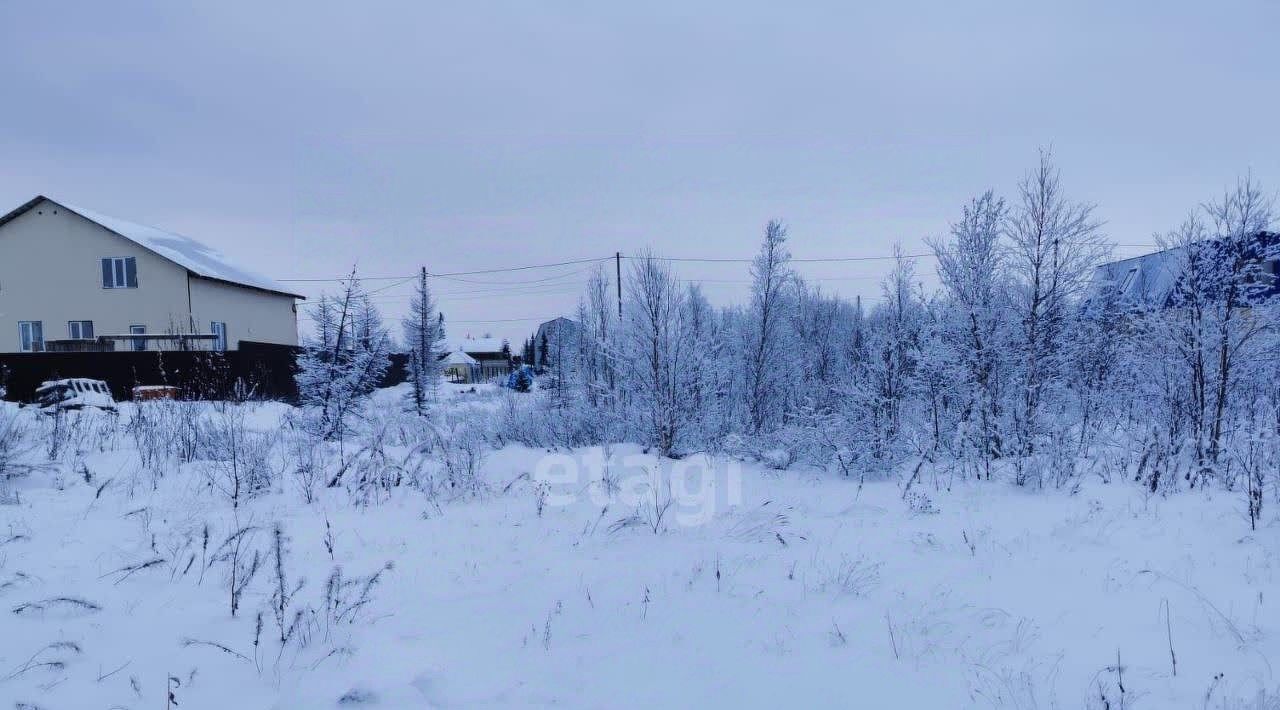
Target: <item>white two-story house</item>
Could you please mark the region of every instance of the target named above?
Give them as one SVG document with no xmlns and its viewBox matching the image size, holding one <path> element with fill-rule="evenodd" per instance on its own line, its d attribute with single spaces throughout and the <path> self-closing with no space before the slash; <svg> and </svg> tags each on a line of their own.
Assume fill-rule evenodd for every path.
<svg viewBox="0 0 1280 710">
<path fill-rule="evenodd" d="M 48 350 L 144 350 L 171 349 L 234 350 L 241 341 L 298 345 L 296 301 L 302 298 L 269 279 L 233 265 L 213 249 L 186 237 L 111 217 L 39 195 L 0 218 L 0 352 L 38 352 Z"/>
</svg>

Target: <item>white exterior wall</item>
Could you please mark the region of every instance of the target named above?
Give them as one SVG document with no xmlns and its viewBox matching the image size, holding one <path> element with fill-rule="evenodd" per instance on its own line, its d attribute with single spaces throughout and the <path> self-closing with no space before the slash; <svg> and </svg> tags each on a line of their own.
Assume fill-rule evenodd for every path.
<svg viewBox="0 0 1280 710">
<path fill-rule="evenodd" d="M 290 345 L 298 345 L 298 335 L 294 298 L 193 276 L 191 282 L 192 314 L 199 332 L 209 334 L 213 320 L 226 323 L 228 348 L 233 350 L 241 340 Z"/>
<path fill-rule="evenodd" d="M 211 320 L 228 323 L 228 348 L 235 348 L 239 339 L 297 345 L 297 330 L 292 297 L 191 277 L 186 269 L 74 213 L 46 200 L 0 227 L 0 352 L 19 352 L 19 321 L 41 321 L 45 341 L 69 338 L 68 320 L 92 320 L 95 335 L 128 334 L 130 325 L 145 325 L 148 335 L 190 331 L 190 319 L 195 315 L 199 333 L 208 333 Z M 137 266 L 137 288 L 103 289 L 100 259 L 108 257 L 135 257 Z M 188 282 L 191 288 L 189 312 Z"/>
</svg>

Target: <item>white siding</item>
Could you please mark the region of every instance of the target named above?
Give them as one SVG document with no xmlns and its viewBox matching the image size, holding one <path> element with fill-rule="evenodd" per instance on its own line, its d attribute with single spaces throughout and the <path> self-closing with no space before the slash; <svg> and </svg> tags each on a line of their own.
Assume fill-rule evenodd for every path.
<svg viewBox="0 0 1280 710">
<path fill-rule="evenodd" d="M 228 349 L 235 349 L 240 340 L 292 345 L 298 345 L 296 318 L 293 297 L 261 291 L 192 276 L 191 281 L 192 310 L 199 332 L 209 333 L 213 321 L 226 322 Z"/>
<path fill-rule="evenodd" d="M 0 227 L 0 352 L 19 351 L 18 321 L 42 320 L 45 340 L 67 339 L 69 320 L 93 320 L 95 335 L 125 334 L 133 324 L 145 325 L 149 334 L 189 333 L 194 315 L 197 333 L 208 333 L 211 321 L 226 321 L 228 328 L 228 346 L 234 349 L 239 339 L 297 345 L 297 330 L 292 297 L 191 277 L 186 269 L 52 202 L 44 201 Z M 135 257 L 137 265 L 137 288 L 102 289 L 101 259 L 108 257 Z"/>
</svg>

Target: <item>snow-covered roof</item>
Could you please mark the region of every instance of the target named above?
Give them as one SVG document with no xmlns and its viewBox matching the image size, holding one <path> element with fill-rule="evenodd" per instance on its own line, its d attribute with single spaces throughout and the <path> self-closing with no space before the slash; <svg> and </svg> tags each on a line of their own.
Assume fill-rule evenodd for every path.
<svg viewBox="0 0 1280 710">
<path fill-rule="evenodd" d="M 173 262 L 199 277 L 226 282 L 300 298 L 304 298 L 265 276 L 235 265 L 219 252 L 204 244 L 185 236 L 113 217 L 44 196 L 37 197 L 0 219 L 1 225 L 28 210 L 42 199 L 56 204 L 80 216 Z"/>
<path fill-rule="evenodd" d="M 1188 246 L 1177 246 L 1152 253 L 1100 265 L 1095 269 L 1091 297 L 1098 298 L 1111 294 L 1118 295 L 1120 300 L 1128 304 L 1163 308 L 1171 305 L 1189 257 Z M 1240 244 L 1246 258 L 1262 261 L 1280 258 L 1280 234 L 1259 231 Z M 1229 260 L 1225 252 L 1227 242 L 1216 238 L 1197 243 L 1198 253 L 1208 259 Z M 1250 297 L 1273 298 L 1278 292 L 1274 285 L 1267 290 L 1253 293 Z"/>
<path fill-rule="evenodd" d="M 476 360 L 465 352 L 461 351 L 453 351 L 448 354 L 444 360 L 445 365 L 473 365 L 478 364 Z"/>
<path fill-rule="evenodd" d="M 1154 306 L 1163 306 L 1173 290 L 1181 270 L 1181 253 L 1174 248 L 1100 265 L 1095 270 L 1093 285 L 1096 294 L 1100 295 L 1107 289 L 1120 289 L 1120 298 L 1131 303 Z"/>
</svg>

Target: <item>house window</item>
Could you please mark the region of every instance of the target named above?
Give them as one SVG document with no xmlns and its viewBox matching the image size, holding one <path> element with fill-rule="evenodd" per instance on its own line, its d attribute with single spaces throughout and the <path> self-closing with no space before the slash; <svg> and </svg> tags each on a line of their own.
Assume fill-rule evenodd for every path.
<svg viewBox="0 0 1280 710">
<path fill-rule="evenodd" d="M 104 289 L 125 288 L 137 288 L 137 280 L 136 259 L 132 257 L 111 257 L 101 259 L 102 285 Z"/>
<path fill-rule="evenodd" d="M 1128 271 L 1120 288 L 1120 293 L 1127 295 L 1133 287 L 1138 273 L 1138 267 L 1131 267 Z"/>
<path fill-rule="evenodd" d="M 42 321 L 19 321 L 20 349 L 23 352 L 40 352 L 44 350 L 44 343 L 42 325 Z"/>
<path fill-rule="evenodd" d="M 225 351 L 227 348 L 226 322 L 213 321 L 211 324 L 211 332 L 215 337 L 213 345 L 215 351 Z"/>
<path fill-rule="evenodd" d="M 146 350 L 146 338 L 132 338 L 132 349 L 135 351 L 141 351 Z M 135 325 L 129 325 L 129 332 L 133 335 L 145 335 L 147 331 L 145 325 Z"/>
<path fill-rule="evenodd" d="M 93 322 L 88 320 L 80 321 L 68 321 L 68 337 L 71 339 L 93 339 L 94 335 Z"/>
<path fill-rule="evenodd" d="M 1267 286 L 1273 286 L 1276 282 L 1277 276 L 1280 276 L 1280 260 L 1273 259 L 1262 262 L 1260 270 L 1261 282 Z"/>
</svg>

